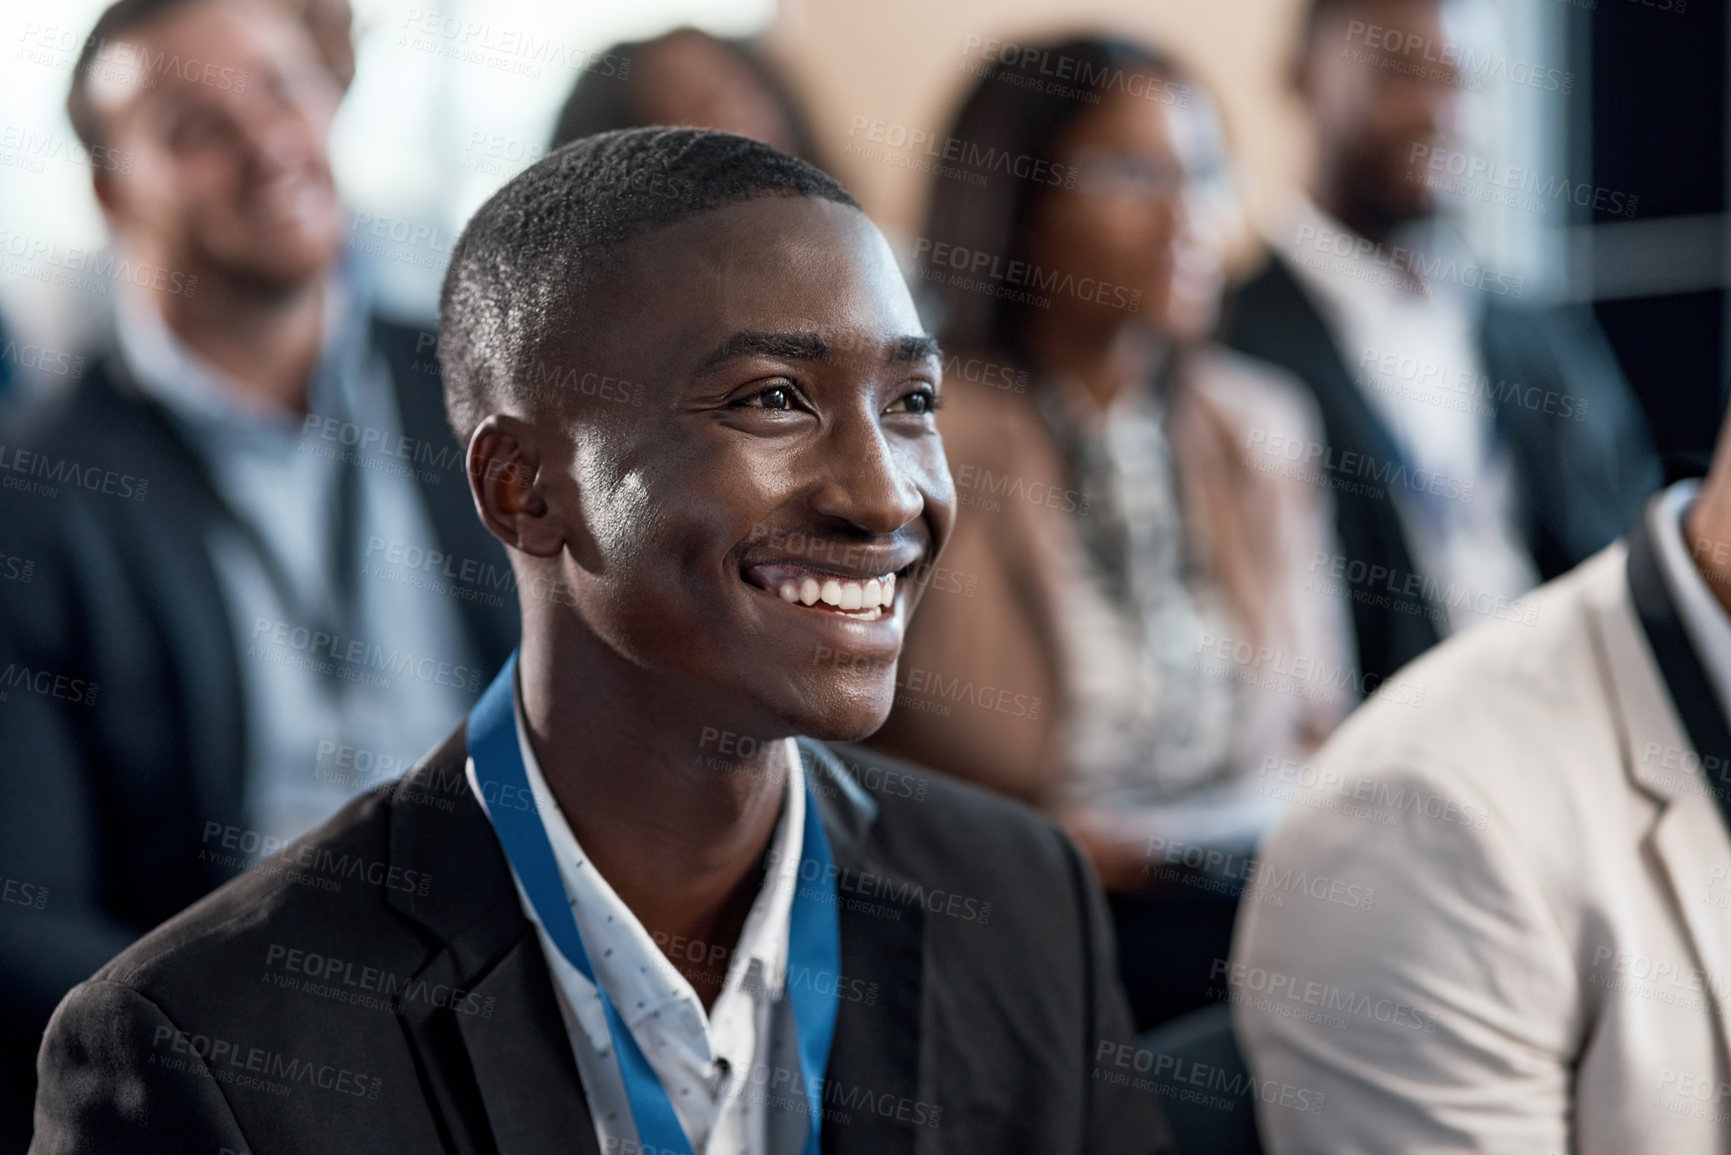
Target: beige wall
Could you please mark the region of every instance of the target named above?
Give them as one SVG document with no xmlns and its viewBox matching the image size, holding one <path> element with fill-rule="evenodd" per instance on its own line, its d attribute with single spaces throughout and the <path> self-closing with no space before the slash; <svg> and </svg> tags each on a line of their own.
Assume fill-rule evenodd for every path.
<svg viewBox="0 0 1731 1155">
<path fill-rule="evenodd" d="M 885 229 L 903 241 L 918 229 L 927 179 L 910 170 L 845 154 L 851 124 L 861 116 L 941 136 L 970 77 L 962 69 L 981 60 L 978 51 L 966 53 L 969 36 L 1026 41 L 1102 28 L 1150 41 L 1183 59 L 1219 94 L 1233 137 L 1248 211 L 1260 217 L 1302 176 L 1303 124 L 1283 89 L 1287 58 L 1300 0 L 988 0 L 783 0 L 769 39 L 773 50 L 806 100 L 833 167 Z"/>
</svg>

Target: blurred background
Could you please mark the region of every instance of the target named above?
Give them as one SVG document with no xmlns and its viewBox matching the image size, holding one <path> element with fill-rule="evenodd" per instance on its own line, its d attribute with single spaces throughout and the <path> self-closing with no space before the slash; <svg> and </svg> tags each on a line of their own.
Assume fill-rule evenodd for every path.
<svg viewBox="0 0 1731 1155">
<path fill-rule="evenodd" d="M 913 169 L 858 156 L 862 119 L 940 135 L 987 38 L 1027 42 L 1082 28 L 1116 30 L 1166 46 L 1218 92 L 1230 131 L 1247 213 L 1268 214 L 1304 176 L 1305 130 L 1286 83 L 1299 0 L 1085 0 L 1057 5 L 1038 0 L 964 0 L 939 6 L 903 0 L 865 6 L 818 0 L 646 0 L 626 5 L 550 0 L 354 0 L 355 72 L 332 138 L 339 182 L 359 224 L 350 242 L 377 220 L 414 240 L 386 241 L 366 253 L 387 306 L 407 317 L 430 316 L 447 250 L 468 214 L 493 190 L 545 150 L 558 110 L 581 71 L 610 45 L 689 24 L 726 38 L 756 34 L 807 109 L 824 159 L 905 252 L 918 223 L 927 179 Z M 1493 163 L 1618 193 L 1619 213 L 1546 196 L 1543 211 L 1470 197 L 1462 206 L 1472 246 L 1489 264 L 1525 277 L 1533 300 L 1590 302 L 1649 413 L 1662 454 L 1702 453 L 1710 445 L 1731 350 L 1725 289 L 1731 242 L 1725 226 L 1726 6 L 1697 0 L 1484 0 L 1477 15 L 1502 55 L 1570 76 L 1569 93 L 1493 80 L 1474 95 L 1475 155 Z M 82 163 L 39 157 L 43 138 L 74 143 L 62 106 L 78 43 L 104 5 L 98 0 L 12 0 L 0 16 L 8 66 L 0 72 L 0 204 L 7 233 L 85 248 L 102 244 L 102 225 Z M 90 317 L 85 295 L 46 287 L 13 261 L 0 272 L 0 306 L 20 332 L 55 350 L 75 345 Z"/>
</svg>

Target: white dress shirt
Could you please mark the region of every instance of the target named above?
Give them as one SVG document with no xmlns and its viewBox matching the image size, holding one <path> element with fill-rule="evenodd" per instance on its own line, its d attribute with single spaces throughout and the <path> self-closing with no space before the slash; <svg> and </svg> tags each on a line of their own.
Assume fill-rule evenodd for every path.
<svg viewBox="0 0 1731 1155">
<path fill-rule="evenodd" d="M 1535 586 L 1538 576 L 1517 522 L 1518 501 L 1511 454 L 1497 432 L 1495 406 L 1482 387 L 1487 373 L 1479 350 L 1477 290 L 1440 280 L 1425 281 L 1376 262 L 1371 255 L 1340 255 L 1335 237 L 1361 238 L 1306 197 L 1296 207 L 1287 224 L 1273 239 L 1330 326 L 1339 354 L 1370 407 L 1406 461 L 1412 483 L 1387 486 L 1420 572 L 1443 586 L 1471 591 L 1471 596 L 1446 598 L 1450 628 L 1457 631 L 1483 618 L 1473 608 L 1483 595 L 1515 599 Z M 1441 496 L 1426 491 L 1431 476 L 1462 497 Z"/>
<path fill-rule="evenodd" d="M 1731 719 L 1731 620 L 1693 562 L 1681 521 L 1699 490 L 1699 480 L 1691 479 L 1672 484 L 1648 510 L 1650 535 L 1655 543 L 1659 568 L 1675 604 L 1681 622 L 1727 717 Z"/>
<path fill-rule="evenodd" d="M 517 736 L 529 784 L 595 974 L 665 1090 L 695 1155 L 798 1155 L 809 1126 L 799 1073 L 797 1030 L 784 990 L 792 903 L 803 849 L 804 775 L 795 742 L 788 738 L 782 751 L 787 768 L 784 808 L 770 845 L 768 875 L 749 912 L 727 968 L 724 987 L 707 1015 L 694 989 L 587 858 L 548 787 L 530 745 L 519 699 L 514 691 Z M 525 916 L 534 926 L 548 963 L 602 1153 L 635 1152 L 639 1139 L 598 991 L 559 951 L 512 870 Z M 669 949 L 690 959 L 706 945 L 673 943 Z M 472 757 L 466 773 L 478 800 L 482 795 Z"/>
</svg>

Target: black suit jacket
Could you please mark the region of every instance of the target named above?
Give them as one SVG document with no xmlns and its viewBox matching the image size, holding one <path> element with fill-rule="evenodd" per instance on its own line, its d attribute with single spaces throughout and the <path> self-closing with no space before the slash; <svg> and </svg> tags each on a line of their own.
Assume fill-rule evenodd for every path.
<svg viewBox="0 0 1731 1155">
<path fill-rule="evenodd" d="M 208 531 L 228 516 L 202 460 L 159 406 L 132 386 L 123 366 L 105 357 L 61 397 L 23 414 L 0 439 L 0 574 L 0 702 L 0 873 L 46 892 L 41 908 L 0 901 L 0 1079 L 17 1099 L 11 1116 L 27 1126 L 31 1075 L 42 1028 L 65 992 L 153 926 L 233 876 L 220 842 L 204 840 L 207 823 L 240 826 L 247 716 L 242 704 L 236 643 L 206 542 Z M 391 369 L 404 435 L 440 451 L 417 465 L 426 510 L 440 549 L 507 569 L 505 555 L 474 515 L 460 452 L 446 422 L 441 385 L 423 333 L 377 320 L 372 341 Z M 508 595 L 501 606 L 458 600 L 468 635 L 490 678 L 516 641 L 518 611 Z M 20 671 L 49 676 L 38 693 L 15 680 Z M 51 483 L 53 496 L 17 488 L 18 480 Z"/>
<path fill-rule="evenodd" d="M 34 1152 L 418 1152 L 483 1153 L 597 1152 L 592 1124 L 539 941 L 521 911 L 505 857 L 464 775 L 466 751 L 461 730 L 392 790 L 358 799 L 317 833 L 158 928 L 69 995 L 52 1020 L 41 1052 Z M 832 1154 L 1163 1151 L 1166 1133 L 1153 1098 L 1095 1073 L 1095 1055 L 1131 1035 L 1100 895 L 1071 843 L 1049 823 L 1014 803 L 874 757 L 800 743 L 839 874 L 843 990 L 824 1092 L 823 1150 Z M 1104 1061 L 1099 1074 L 1136 1071 Z"/>
<path fill-rule="evenodd" d="M 1472 399 L 1495 405 L 1497 423 L 1511 450 L 1528 546 L 1543 581 L 1560 575 L 1617 538 L 1663 479 L 1646 420 L 1590 314 L 1511 307 L 1488 296 L 1478 339 L 1492 396 Z M 1340 542 L 1345 558 L 1365 563 L 1362 580 L 1348 582 L 1361 671 L 1375 681 L 1386 677 L 1440 640 L 1436 622 L 1444 610 L 1407 576 L 1418 574 L 1394 501 L 1394 487 L 1378 483 L 1375 474 L 1404 458 L 1364 395 L 1326 321 L 1283 257 L 1276 255 L 1228 301 L 1223 336 L 1234 348 L 1286 368 L 1310 386 L 1323 418 Z"/>
</svg>

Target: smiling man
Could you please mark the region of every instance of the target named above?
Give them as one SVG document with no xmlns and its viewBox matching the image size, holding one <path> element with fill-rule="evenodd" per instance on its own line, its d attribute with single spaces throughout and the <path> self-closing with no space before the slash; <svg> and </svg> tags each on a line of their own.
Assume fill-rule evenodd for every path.
<svg viewBox="0 0 1731 1155">
<path fill-rule="evenodd" d="M 936 430 L 940 366 L 883 239 L 846 192 L 816 169 L 739 136 L 663 128 L 590 137 L 549 155 L 484 204 L 454 250 L 439 332 L 447 394 L 481 521 L 508 546 L 518 581 L 524 642 L 459 731 L 392 790 L 355 803 L 299 845 L 168 922 L 67 997 L 51 1025 L 40 1063 L 36 1151 L 363 1150 L 687 1152 L 1162 1151 L 1164 1126 L 1122 1059 L 1128 1026 L 1098 896 L 1074 849 L 1054 828 L 1013 804 L 823 743 L 867 736 L 891 708 L 901 637 L 952 520 L 954 494 Z"/>
</svg>

